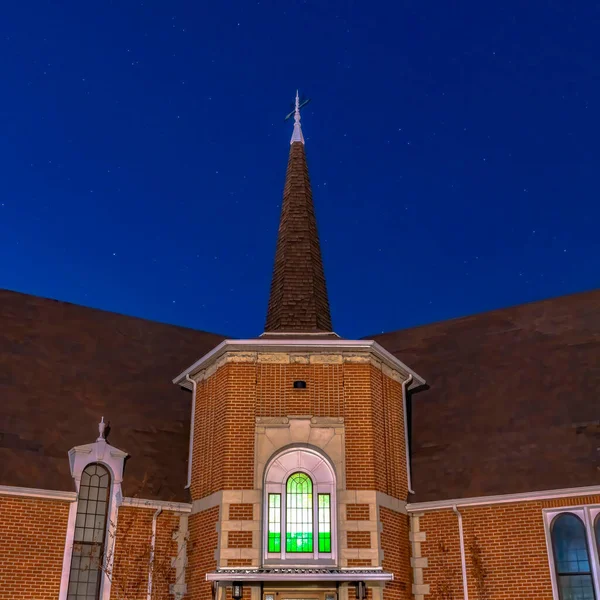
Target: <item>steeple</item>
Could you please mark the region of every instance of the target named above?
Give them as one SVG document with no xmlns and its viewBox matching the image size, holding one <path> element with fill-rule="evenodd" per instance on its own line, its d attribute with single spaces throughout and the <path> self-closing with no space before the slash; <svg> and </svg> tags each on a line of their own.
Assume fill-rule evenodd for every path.
<svg viewBox="0 0 600 600">
<path fill-rule="evenodd" d="M 293 134 L 291 141 L 276 250 L 275 260 L 266 322 L 265 333 L 332 333 L 332 326 L 329 305 L 314 208 L 305 152 L 305 145 L 300 122 L 300 100 L 296 93 Z"/>
</svg>

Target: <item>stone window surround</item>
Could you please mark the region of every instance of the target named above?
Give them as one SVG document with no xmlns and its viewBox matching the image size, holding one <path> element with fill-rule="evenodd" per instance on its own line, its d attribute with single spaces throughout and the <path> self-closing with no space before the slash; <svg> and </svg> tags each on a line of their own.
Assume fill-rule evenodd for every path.
<svg viewBox="0 0 600 600">
<path fill-rule="evenodd" d="M 561 514 L 570 513 L 580 518 L 584 525 L 586 532 L 586 539 L 588 546 L 590 563 L 592 574 L 592 580 L 596 597 L 600 599 L 600 560 L 595 532 L 595 523 L 597 518 L 600 519 L 600 505 L 581 505 L 579 506 L 544 509 L 544 522 L 546 542 L 552 586 L 554 600 L 560 600 L 556 570 L 553 552 L 551 532 L 551 526 L 555 518 Z"/>
<path fill-rule="evenodd" d="M 93 443 L 74 447 L 68 452 L 71 474 L 74 480 L 77 493 L 79 492 L 82 473 L 89 464 L 96 463 L 100 464 L 108 469 L 111 479 L 111 488 L 109 496 L 109 508 L 105 536 L 105 558 L 108 557 L 108 563 L 104 565 L 102 571 L 99 600 L 109 600 L 111 591 L 111 579 L 109 574 L 112 570 L 114 555 L 114 546 L 116 535 L 118 509 L 122 501 L 122 493 L 121 486 L 126 453 L 108 444 L 105 439 L 100 438 Z M 78 500 L 70 504 L 59 595 L 59 600 L 66 600 L 67 597 Z"/>
<path fill-rule="evenodd" d="M 337 553 L 337 518 L 336 479 L 334 469 L 329 459 L 324 453 L 313 448 L 300 446 L 294 446 L 285 448 L 274 455 L 266 465 L 263 495 L 263 558 L 264 564 L 291 564 L 301 562 L 302 558 L 296 554 L 287 555 L 285 549 L 286 519 L 286 484 L 289 476 L 296 472 L 303 472 L 310 476 L 313 486 L 313 533 L 318 528 L 318 516 L 316 499 L 318 494 L 330 494 L 331 526 L 331 553 L 319 553 L 318 548 L 318 536 L 313 534 L 314 544 L 314 551 L 310 560 L 312 565 L 325 562 L 335 564 Z M 282 516 L 281 521 L 281 553 L 273 554 L 268 552 L 268 497 L 269 493 L 277 493 L 281 495 Z"/>
</svg>

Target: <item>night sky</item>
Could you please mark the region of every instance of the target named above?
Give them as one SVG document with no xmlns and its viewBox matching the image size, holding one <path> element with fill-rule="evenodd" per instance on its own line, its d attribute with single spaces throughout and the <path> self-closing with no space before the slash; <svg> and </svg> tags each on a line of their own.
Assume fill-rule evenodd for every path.
<svg viewBox="0 0 600 600">
<path fill-rule="evenodd" d="M 302 118 L 335 330 L 345 337 L 356 337 L 595 288 L 600 280 L 599 190 L 600 162 L 600 6 L 593 2 L 458 2 L 266 1 L 182 2 L 178 0 L 22 2 L 6 2 L 0 11 L 1 87 L 0 287 L 238 337 L 259 335 L 263 329 L 292 124 L 284 121 L 297 89 L 312 99 Z"/>
</svg>

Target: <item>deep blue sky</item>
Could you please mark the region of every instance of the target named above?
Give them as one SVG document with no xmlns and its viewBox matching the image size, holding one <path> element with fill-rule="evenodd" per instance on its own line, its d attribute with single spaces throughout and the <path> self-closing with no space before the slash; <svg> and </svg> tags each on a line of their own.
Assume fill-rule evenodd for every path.
<svg viewBox="0 0 600 600">
<path fill-rule="evenodd" d="M 32 2 L 7 2 L 0 11 L 1 87 L 0 287 L 240 337 L 262 333 L 292 124 L 283 122 L 297 87 L 313 100 L 302 115 L 335 329 L 350 338 L 598 287 L 600 276 L 599 194 L 600 156 L 600 10 L 595 2 L 375 2 L 320 0 L 194 2 L 143 0 Z"/>
</svg>

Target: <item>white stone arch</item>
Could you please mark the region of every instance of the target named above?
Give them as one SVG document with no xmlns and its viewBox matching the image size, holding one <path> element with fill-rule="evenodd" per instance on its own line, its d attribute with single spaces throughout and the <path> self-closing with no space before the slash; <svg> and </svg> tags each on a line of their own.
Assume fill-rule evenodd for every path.
<svg viewBox="0 0 600 600">
<path fill-rule="evenodd" d="M 305 565 L 312 564 L 335 565 L 337 560 L 337 519 L 336 474 L 332 461 L 319 449 L 306 445 L 293 445 L 280 450 L 272 456 L 265 467 L 263 485 L 263 562 L 267 564 Z M 292 553 L 288 554 L 285 550 L 287 481 L 291 475 L 298 472 L 306 473 L 311 479 L 313 488 L 313 552 L 304 554 Z M 281 502 L 281 553 L 268 553 L 268 504 L 269 494 L 280 494 Z M 317 499 L 319 494 L 328 494 L 330 499 L 331 552 L 319 552 L 318 541 L 318 510 Z"/>
<path fill-rule="evenodd" d="M 105 550 L 104 557 L 106 561 L 102 570 L 99 600 L 106 600 L 110 599 L 112 581 L 109 575 L 112 571 L 116 536 L 118 509 L 122 501 L 121 485 L 123 478 L 124 463 L 127 453 L 108 444 L 101 433 L 97 440 L 93 443 L 74 447 L 68 452 L 71 474 L 74 480 L 76 490 L 79 495 L 82 474 L 86 467 L 92 464 L 99 464 L 108 470 L 110 478 L 109 508 L 107 518 L 105 537 Z M 79 499 L 71 504 L 69 514 L 59 596 L 59 600 L 66 600 L 67 596 L 75 527 L 75 523 Z"/>
</svg>

